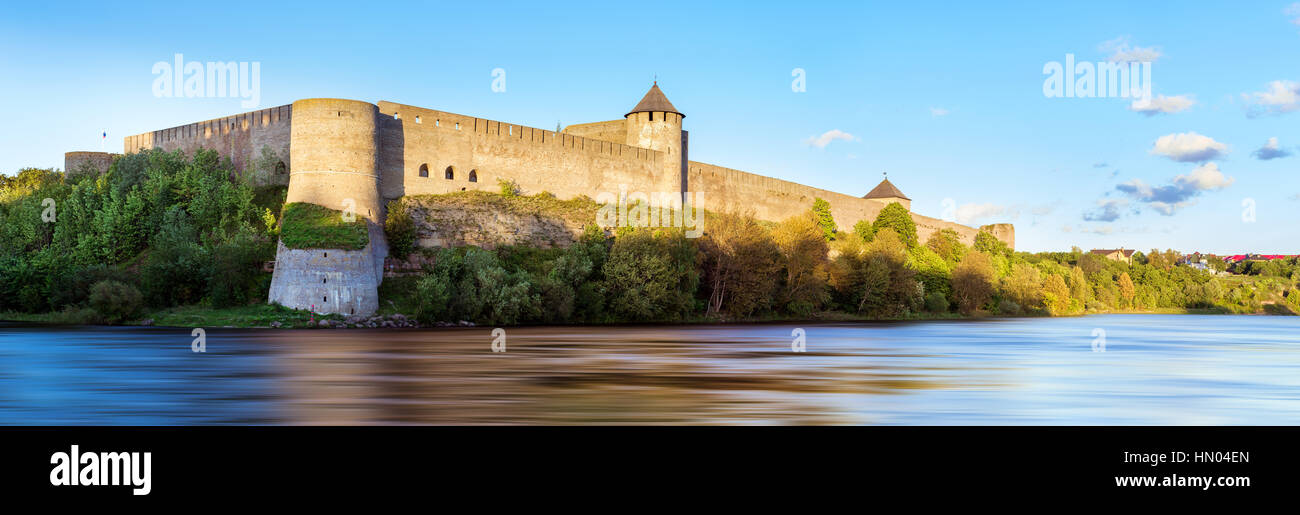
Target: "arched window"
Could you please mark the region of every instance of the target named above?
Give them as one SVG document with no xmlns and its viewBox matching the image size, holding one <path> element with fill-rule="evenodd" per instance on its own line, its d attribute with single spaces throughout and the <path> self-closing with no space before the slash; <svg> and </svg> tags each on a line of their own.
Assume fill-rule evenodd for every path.
<svg viewBox="0 0 1300 515">
<path fill-rule="evenodd" d="M 445 179 L 449 180 L 453 180 L 454 178 L 454 171 L 452 166 L 448 166 L 445 170 Z"/>
<path fill-rule="evenodd" d="M 275 166 L 275 173 L 278 175 L 283 175 L 287 172 L 287 167 L 283 161 L 279 161 Z"/>
<path fill-rule="evenodd" d="M 426 164 L 421 164 L 419 168 L 419 177 L 428 177 L 429 175 L 428 165 Z"/>
<path fill-rule="evenodd" d="M 468 181 L 471 182 L 477 182 L 478 179 L 477 176 L 476 170 L 471 170 L 469 173 L 468 177 Z"/>
</svg>

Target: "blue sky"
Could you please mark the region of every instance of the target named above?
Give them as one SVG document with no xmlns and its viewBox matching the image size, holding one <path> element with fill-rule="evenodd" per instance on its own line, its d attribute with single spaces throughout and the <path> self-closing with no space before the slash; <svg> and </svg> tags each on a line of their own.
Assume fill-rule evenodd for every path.
<svg viewBox="0 0 1300 515">
<path fill-rule="evenodd" d="M 693 159 L 856 195 L 869 191 L 886 171 L 922 215 L 955 217 L 966 224 L 1015 223 L 1018 249 L 1033 251 L 1110 247 L 1216 252 L 1300 252 L 1300 17 L 1300 6 L 1285 1 L 1236 3 L 1162 2 L 1019 3 L 962 6 L 948 2 L 872 3 L 720 2 L 590 3 L 441 2 L 421 6 L 315 2 L 294 8 L 271 2 L 160 3 L 50 5 L 21 1 L 0 6 L 0 91 L 7 123 L 0 126 L 0 171 L 11 174 L 25 166 L 60 167 L 65 150 L 100 150 L 100 132 L 108 131 L 107 150 L 120 151 L 123 136 L 246 111 L 235 98 L 155 98 L 153 64 L 183 53 L 186 60 L 260 62 L 260 108 L 312 97 L 388 100 L 544 128 L 618 118 L 639 100 L 656 74 L 665 93 L 686 116 Z M 1129 58 L 1151 60 L 1152 93 L 1166 97 L 1140 113 L 1124 98 L 1046 98 L 1044 64 L 1064 61 L 1067 53 L 1088 63 Z M 809 141 L 834 129 L 850 135 L 819 147 Z M 491 91 L 493 68 L 506 70 L 506 92 Z M 794 68 L 806 70 L 806 92 L 791 91 Z M 1275 137 L 1274 152 L 1255 153 Z M 1253 204 L 1254 222 L 1242 215 Z"/>
</svg>

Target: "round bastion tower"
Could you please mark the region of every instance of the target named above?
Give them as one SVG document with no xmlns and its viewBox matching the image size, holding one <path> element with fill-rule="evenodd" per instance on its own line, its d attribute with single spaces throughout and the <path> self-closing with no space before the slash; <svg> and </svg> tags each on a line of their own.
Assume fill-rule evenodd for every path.
<svg viewBox="0 0 1300 515">
<path fill-rule="evenodd" d="M 373 314 L 378 308 L 377 290 L 383 276 L 383 263 L 388 251 L 383 229 L 384 209 L 379 192 L 377 126 L 378 107 L 368 102 L 338 99 L 304 99 L 292 103 L 293 122 L 291 126 L 290 153 L 291 168 L 286 203 L 309 203 L 353 214 L 366 222 L 370 242 L 360 250 L 326 249 L 291 249 L 279 242 L 269 301 L 297 309 L 313 309 L 317 312 L 364 315 Z"/>
<path fill-rule="evenodd" d="M 626 145 L 659 151 L 664 154 L 664 176 L 657 182 L 662 192 L 673 192 L 680 191 L 684 183 L 683 172 L 686 166 L 686 157 L 683 149 L 682 122 L 685 115 L 677 110 L 657 85 L 657 80 L 637 105 L 625 115 L 627 132 L 626 137 Z"/>
</svg>

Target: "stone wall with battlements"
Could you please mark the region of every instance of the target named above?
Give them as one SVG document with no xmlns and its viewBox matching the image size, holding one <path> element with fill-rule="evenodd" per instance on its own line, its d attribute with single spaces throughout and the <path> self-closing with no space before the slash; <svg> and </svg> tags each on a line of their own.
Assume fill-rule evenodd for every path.
<svg viewBox="0 0 1300 515">
<path fill-rule="evenodd" d="M 751 213 L 756 219 L 778 222 L 806 211 L 811 208 L 817 197 L 827 200 L 839 230 L 848 232 L 860 220 L 873 221 L 887 204 L 880 201 L 867 199 L 764 176 L 695 161 L 688 164 L 688 189 L 692 192 L 703 193 L 703 206 L 712 211 L 728 210 Z M 918 236 L 923 243 L 933 233 L 946 229 L 955 230 L 964 244 L 972 245 L 978 229 L 956 223 L 924 216 L 913 212 L 912 217 L 917 226 Z M 1014 228 L 1009 224 L 996 224 L 993 235 L 1014 248 Z"/>
<path fill-rule="evenodd" d="M 269 148 L 285 166 L 277 168 L 284 173 L 279 182 L 283 184 L 288 182 L 287 171 L 292 168 L 289 151 L 292 115 L 292 105 L 286 105 L 134 135 L 124 138 L 124 152 L 133 153 L 143 149 L 180 150 L 191 156 L 199 148 L 213 149 L 221 155 L 230 157 L 236 169 L 245 172 L 261 158 L 264 147 Z M 279 174 L 273 165 L 272 173 Z"/>
<path fill-rule="evenodd" d="M 110 167 L 115 157 L 119 155 L 105 152 L 83 151 L 65 152 L 64 172 L 70 177 L 87 174 L 100 174 L 106 172 Z"/>
<path fill-rule="evenodd" d="M 680 191 L 679 179 L 664 176 L 663 153 L 613 142 L 389 102 L 380 102 L 379 124 L 381 193 L 386 200 L 406 195 L 444 193 L 469 190 L 499 191 L 498 180 L 514 180 L 526 195 L 547 191 L 561 198 L 572 198 L 585 195 L 594 199 L 604 192 L 617 194 L 622 186 L 635 192 Z"/>
</svg>

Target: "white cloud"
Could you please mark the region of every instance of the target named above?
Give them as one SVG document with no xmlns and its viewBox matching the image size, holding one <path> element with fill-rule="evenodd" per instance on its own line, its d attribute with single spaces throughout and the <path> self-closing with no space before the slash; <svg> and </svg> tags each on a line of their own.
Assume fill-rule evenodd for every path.
<svg viewBox="0 0 1300 515">
<path fill-rule="evenodd" d="M 1164 95 L 1159 95 L 1151 99 L 1141 99 L 1135 100 L 1128 109 L 1148 116 L 1152 116 L 1162 113 L 1168 114 L 1177 113 L 1189 109 L 1195 102 L 1191 95 L 1179 95 L 1168 97 Z"/>
<path fill-rule="evenodd" d="M 1101 51 L 1111 53 L 1108 61 L 1120 63 L 1143 62 L 1154 62 L 1163 55 L 1161 50 L 1157 47 L 1140 47 L 1130 45 L 1130 36 L 1122 36 L 1103 42 L 1098 46 Z"/>
<path fill-rule="evenodd" d="M 820 149 L 823 149 L 833 141 L 837 140 L 852 141 L 858 140 L 853 135 L 838 129 L 833 129 L 823 133 L 819 136 L 810 137 L 804 141 L 806 144 Z"/>
<path fill-rule="evenodd" d="M 1171 134 L 1158 138 L 1150 152 L 1152 154 L 1163 155 L 1175 161 L 1184 162 L 1203 162 L 1221 157 L 1227 149 L 1226 145 L 1194 132 Z"/>
<path fill-rule="evenodd" d="M 1285 149 L 1281 148 L 1277 137 L 1270 137 L 1263 146 L 1252 153 L 1253 156 L 1260 160 L 1268 160 L 1289 157 L 1292 153 Z"/>
<path fill-rule="evenodd" d="M 1226 176 L 1219 170 L 1217 163 L 1207 163 L 1197 167 L 1190 174 L 1179 175 L 1174 178 L 1173 183 L 1187 190 L 1206 191 L 1223 189 L 1231 185 L 1236 180 Z"/>
<path fill-rule="evenodd" d="M 944 108 L 936 107 L 931 107 L 930 110 L 932 117 L 941 117 L 950 114 L 950 110 Z"/>
<path fill-rule="evenodd" d="M 1097 201 L 1098 207 L 1096 210 L 1084 213 L 1083 218 L 1086 221 L 1090 221 L 1113 222 L 1122 216 L 1120 211 L 1129 205 L 1129 201 L 1125 199 L 1100 199 Z"/>
<path fill-rule="evenodd" d="M 1174 177 L 1170 184 L 1159 186 L 1152 186 L 1138 179 L 1117 185 L 1116 189 L 1145 204 L 1164 216 L 1170 216 L 1180 209 L 1193 204 L 1193 199 L 1205 191 L 1221 190 L 1234 183 L 1235 179 L 1225 176 L 1219 169 L 1217 163 L 1207 163 L 1195 168 L 1192 172 Z"/>
<path fill-rule="evenodd" d="M 1280 114 L 1300 110 L 1300 83 L 1286 80 L 1276 80 L 1268 83 L 1268 91 L 1243 94 L 1243 98 L 1252 106 L 1247 114 L 1253 117 L 1263 114 Z"/>
<path fill-rule="evenodd" d="M 1284 14 L 1295 17 L 1290 21 L 1294 24 L 1300 26 L 1300 2 L 1292 4 L 1283 10 Z"/>
<path fill-rule="evenodd" d="M 1005 206 L 988 203 L 979 204 L 970 203 L 959 206 L 956 211 L 956 217 L 957 221 L 963 224 L 970 224 L 979 220 L 997 217 L 1002 217 L 1017 218 L 1019 214 L 1018 210 Z"/>
</svg>

